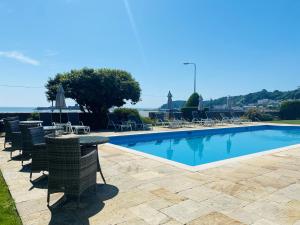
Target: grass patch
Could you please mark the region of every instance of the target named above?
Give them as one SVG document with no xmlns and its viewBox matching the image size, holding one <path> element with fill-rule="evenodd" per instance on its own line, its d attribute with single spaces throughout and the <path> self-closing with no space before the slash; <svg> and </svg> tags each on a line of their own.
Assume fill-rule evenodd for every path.
<svg viewBox="0 0 300 225">
<path fill-rule="evenodd" d="M 0 173 L 0 224 L 3 225 L 21 225 L 22 223 L 16 209 L 15 204 L 11 196 L 7 186 L 2 175 L 1 170 Z"/>
<path fill-rule="evenodd" d="M 279 120 L 275 121 L 269 121 L 270 123 L 285 124 L 300 124 L 300 120 Z"/>
</svg>

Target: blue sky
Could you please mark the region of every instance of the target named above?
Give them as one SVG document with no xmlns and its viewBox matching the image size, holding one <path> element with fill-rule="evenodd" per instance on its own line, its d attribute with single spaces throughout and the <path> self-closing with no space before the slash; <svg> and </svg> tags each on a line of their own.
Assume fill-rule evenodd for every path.
<svg viewBox="0 0 300 225">
<path fill-rule="evenodd" d="M 198 72 L 197 90 L 206 99 L 230 95 L 243 94 L 263 89 L 272 90 L 287 90 L 294 89 L 299 85 L 300 59 L 300 1 L 296 0 L 140 0 L 33 0 L 29 1 L 9 0 L 1 0 L 0 8 L 0 106 L 43 106 L 47 105 L 43 87 L 48 78 L 59 72 L 67 71 L 74 68 L 91 67 L 104 67 L 124 69 L 130 72 L 140 84 L 142 89 L 142 101 L 135 107 L 156 107 L 166 102 L 166 95 L 170 89 L 175 99 L 185 99 L 193 92 L 193 67 L 181 65 L 185 61 L 197 62 Z M 12 87 L 5 87 L 5 85 L 16 86 L 27 86 L 30 88 Z"/>
</svg>

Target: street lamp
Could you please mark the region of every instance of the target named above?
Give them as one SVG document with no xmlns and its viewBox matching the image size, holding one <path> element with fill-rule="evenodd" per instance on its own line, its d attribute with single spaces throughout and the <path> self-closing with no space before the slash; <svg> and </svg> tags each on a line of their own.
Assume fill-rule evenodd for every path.
<svg viewBox="0 0 300 225">
<path fill-rule="evenodd" d="M 196 91 L 196 71 L 197 67 L 196 69 L 196 63 L 189 62 L 185 62 L 182 64 L 187 65 L 193 65 L 194 67 L 194 94 Z"/>
</svg>

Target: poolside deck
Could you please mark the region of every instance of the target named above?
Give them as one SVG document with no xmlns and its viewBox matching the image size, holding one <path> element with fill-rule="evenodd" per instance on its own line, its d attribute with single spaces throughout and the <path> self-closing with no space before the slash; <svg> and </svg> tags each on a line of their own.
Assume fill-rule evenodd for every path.
<svg viewBox="0 0 300 225">
<path fill-rule="evenodd" d="M 29 174 L 26 168 L 22 170 L 21 163 L 16 160 L 9 161 L 9 152 L 2 151 L 4 139 L 0 139 L 0 168 L 11 192 L 24 225 L 59 224 L 100 224 L 107 225 L 111 224 L 134 225 L 153 224 L 175 225 L 184 224 L 194 225 L 215 224 L 226 225 L 233 224 L 276 225 L 300 224 L 300 149 L 293 149 L 231 163 L 224 165 L 196 172 L 187 171 L 162 162 L 126 152 L 106 146 L 101 146 L 99 150 L 102 166 L 108 185 L 102 185 L 101 179 L 98 174 L 98 188 L 96 195 L 92 192 L 83 197 L 79 209 L 76 208 L 76 204 L 71 202 L 49 210 L 46 201 L 46 180 L 41 180 L 32 184 L 29 180 Z M 51 205 L 60 198 L 61 194 L 51 195 Z M 109 135 L 112 133 L 101 133 L 101 135 Z M 34 175 L 35 179 L 39 175 Z"/>
</svg>

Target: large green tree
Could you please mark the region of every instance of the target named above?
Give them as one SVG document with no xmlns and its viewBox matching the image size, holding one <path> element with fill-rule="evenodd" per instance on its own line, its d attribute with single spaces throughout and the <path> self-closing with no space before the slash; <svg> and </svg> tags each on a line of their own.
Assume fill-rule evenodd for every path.
<svg viewBox="0 0 300 225">
<path fill-rule="evenodd" d="M 185 106 L 186 107 L 197 107 L 199 103 L 199 97 L 200 97 L 198 93 L 194 92 L 189 98 L 186 103 Z"/>
<path fill-rule="evenodd" d="M 48 100 L 51 101 L 55 100 L 56 92 L 58 85 L 61 83 L 65 91 L 65 96 L 74 100 L 78 103 L 83 112 L 97 113 L 106 113 L 111 107 L 115 106 L 120 107 L 129 101 L 133 104 L 137 103 L 140 99 L 141 90 L 138 82 L 133 78 L 131 74 L 123 70 L 109 69 L 96 69 L 85 68 L 78 70 L 72 70 L 69 72 L 57 74 L 54 78 L 50 78 L 45 86 L 47 90 L 46 95 Z"/>
</svg>

